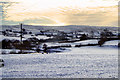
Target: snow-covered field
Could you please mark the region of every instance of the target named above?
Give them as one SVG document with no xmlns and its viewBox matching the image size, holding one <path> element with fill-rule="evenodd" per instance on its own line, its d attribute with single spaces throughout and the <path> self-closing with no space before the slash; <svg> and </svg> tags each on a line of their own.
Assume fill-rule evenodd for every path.
<svg viewBox="0 0 120 80">
<path fill-rule="evenodd" d="M 98 42 L 98 40 L 96 39 L 90 39 L 92 40 L 87 40 L 74 42 L 68 43 L 56 43 L 58 42 L 54 43 L 56 42 L 50 43 L 52 42 L 46 43 L 48 46 L 57 46 L 60 45 L 58 46 L 63 45 L 71 45 L 73 48 L 75 45 L 82 44 L 82 45 L 89 44 L 97 44 Z M 117 40 L 117 42 L 118 42 L 118 41 Z"/>
<path fill-rule="evenodd" d="M 69 51 L 62 52 L 58 53 L 44 54 L 37 54 L 39 53 L 33 54 L 14 54 L 0 55 L 5 62 L 5 66 L 1 68 L 0 69 L 2 69 L 2 73 L 0 76 L 4 78 L 43 78 L 118 78 L 118 49 L 117 47 L 118 41 L 109 41 L 104 44 L 103 47 L 96 46 L 92 47 L 83 47 L 77 48 L 73 47 L 71 48 L 73 49 L 67 48 L 71 50 Z"/>
<path fill-rule="evenodd" d="M 24 37 L 23 40 L 27 40 L 26 39 L 35 37 L 39 39 L 46 39 L 51 38 L 43 35 L 37 36 L 26 35 L 22 36 Z M 0 41 L 4 40 L 3 39 L 16 40 L 20 40 L 20 37 L 12 37 L 1 35 L 0 36 Z"/>
</svg>

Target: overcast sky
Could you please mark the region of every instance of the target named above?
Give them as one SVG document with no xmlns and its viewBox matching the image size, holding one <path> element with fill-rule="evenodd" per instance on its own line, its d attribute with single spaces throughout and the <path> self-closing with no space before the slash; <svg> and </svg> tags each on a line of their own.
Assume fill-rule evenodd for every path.
<svg viewBox="0 0 120 80">
<path fill-rule="evenodd" d="M 0 0 L 0 2 L 2 2 L 9 2 L 5 4 L 3 3 L 4 7 L 3 6 L 3 10 L 4 11 L 0 10 L 0 14 L 4 13 L 3 14 L 2 19 L 0 19 L 1 20 L 3 20 L 3 23 L 4 25 L 24 23 L 24 24 L 33 25 L 54 25 L 52 26 L 61 25 L 84 25 L 101 26 L 118 26 L 118 0 Z M 2 4 L 0 4 L 0 8 L 2 8 Z M 13 3 L 14 2 L 16 3 Z"/>
</svg>

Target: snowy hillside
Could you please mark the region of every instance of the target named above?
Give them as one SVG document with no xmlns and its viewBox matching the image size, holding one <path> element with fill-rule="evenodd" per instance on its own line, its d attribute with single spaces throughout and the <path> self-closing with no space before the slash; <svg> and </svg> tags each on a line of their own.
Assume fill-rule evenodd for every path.
<svg viewBox="0 0 120 80">
<path fill-rule="evenodd" d="M 0 58 L 4 60 L 4 66 L 0 67 L 0 77 L 5 78 L 118 78 L 118 39 L 119 41 L 118 34 L 118 29 L 114 27 L 103 27 L 77 26 L 73 25 L 67 26 L 56 26 L 52 27 L 48 26 L 41 26 L 23 25 L 24 29 L 21 29 L 22 30 L 20 33 L 20 26 L 5 26 L 3 27 L 3 31 L 0 31 L 0 43 L 4 43 L 2 46 Z M 20 42 L 20 35 L 22 34 L 21 39 L 24 40 Z M 22 52 L 19 51 L 23 48 Z M 28 33 L 23 33 L 23 31 L 26 32 Z"/>
<path fill-rule="evenodd" d="M 72 51 L 67 51 L 63 53 L 45 54 L 41 54 L 37 53 L 31 54 L 17 54 L 1 55 L 5 62 L 5 66 L 3 67 L 2 68 L 2 75 L 0 75 L 1 77 L 8 78 L 16 77 L 17 78 L 117 78 L 118 76 L 118 50 L 117 48 L 113 48 L 103 47 L 102 48 L 98 47 L 82 47 L 80 48 L 73 48 Z"/>
</svg>

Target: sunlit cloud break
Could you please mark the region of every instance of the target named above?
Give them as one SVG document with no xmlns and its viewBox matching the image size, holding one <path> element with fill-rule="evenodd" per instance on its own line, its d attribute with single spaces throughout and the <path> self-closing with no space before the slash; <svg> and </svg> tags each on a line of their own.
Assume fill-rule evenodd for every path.
<svg viewBox="0 0 120 80">
<path fill-rule="evenodd" d="M 12 2 L 18 2 L 7 6 L 9 4 L 4 5 L 4 9 L 2 9 L 6 12 L 4 13 L 5 15 L 3 19 L 4 23 L 4 25 L 9 24 L 14 24 L 21 23 L 21 22 L 26 24 L 33 25 L 54 25 L 52 26 L 61 25 L 85 25 L 102 26 L 118 26 L 118 0 L 5 0 L 3 1 Z"/>
</svg>

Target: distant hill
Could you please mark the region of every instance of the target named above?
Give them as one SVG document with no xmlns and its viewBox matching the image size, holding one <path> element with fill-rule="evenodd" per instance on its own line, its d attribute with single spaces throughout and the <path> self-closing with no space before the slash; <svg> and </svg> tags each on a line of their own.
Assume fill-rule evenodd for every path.
<svg viewBox="0 0 120 80">
<path fill-rule="evenodd" d="M 23 25 L 23 29 L 24 28 L 29 31 L 33 31 L 34 33 L 34 31 L 47 30 L 53 29 L 56 30 L 68 32 L 75 31 L 84 31 L 88 32 L 93 31 L 101 31 L 105 29 L 107 29 L 113 31 L 118 31 L 118 27 L 114 27 L 104 26 L 89 26 L 85 25 L 87 26 L 83 25 L 75 25 L 61 26 L 42 26 L 28 25 Z M 20 26 L 18 25 L 3 25 L 2 28 L 3 30 L 8 29 L 16 30 L 20 30 Z"/>
</svg>

